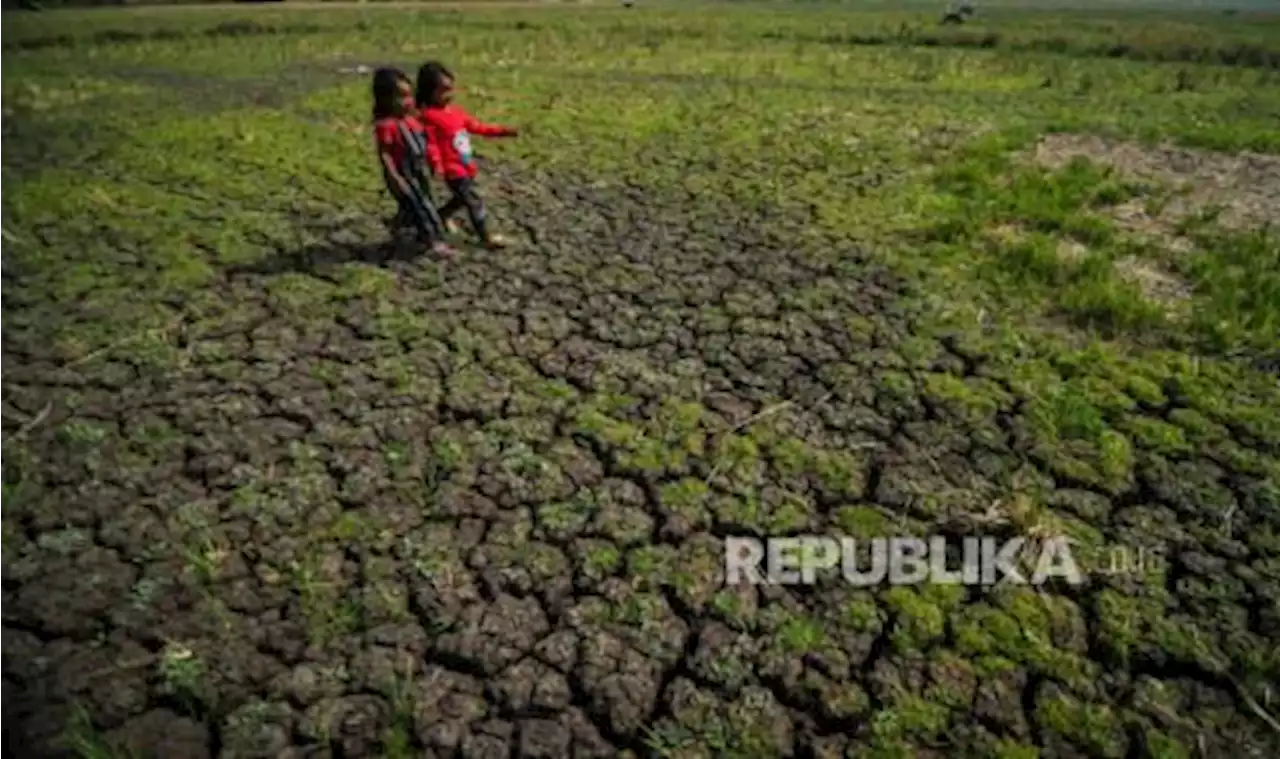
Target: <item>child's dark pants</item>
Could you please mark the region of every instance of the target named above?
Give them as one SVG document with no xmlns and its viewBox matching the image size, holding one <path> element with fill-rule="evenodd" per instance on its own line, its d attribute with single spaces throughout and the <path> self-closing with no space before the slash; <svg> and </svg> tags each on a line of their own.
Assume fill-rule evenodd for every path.
<svg viewBox="0 0 1280 759">
<path fill-rule="evenodd" d="M 465 208 L 474 231 L 482 241 L 489 241 L 486 225 L 486 210 L 484 202 L 478 193 L 473 179 L 465 178 L 449 179 L 446 183 L 452 194 L 451 199 L 438 210 L 440 218 L 446 220 L 459 210 Z"/>
<path fill-rule="evenodd" d="M 384 171 L 384 182 L 388 191 L 396 202 L 397 206 L 397 211 L 395 219 L 396 226 L 400 227 L 412 224 L 414 215 L 410 204 L 407 197 L 402 193 L 388 172 Z"/>
<path fill-rule="evenodd" d="M 423 240 L 437 241 L 444 238 L 443 224 L 435 209 L 434 200 L 431 195 L 429 183 L 426 178 L 409 174 L 406 178 L 409 185 L 409 194 L 404 193 L 388 173 L 384 171 L 384 179 L 388 188 L 398 204 L 397 221 L 414 225 Z"/>
</svg>

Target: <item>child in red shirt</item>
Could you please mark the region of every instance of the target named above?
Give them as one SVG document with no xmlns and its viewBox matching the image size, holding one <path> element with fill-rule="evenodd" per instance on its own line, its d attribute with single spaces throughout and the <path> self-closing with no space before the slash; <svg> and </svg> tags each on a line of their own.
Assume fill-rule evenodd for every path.
<svg viewBox="0 0 1280 759">
<path fill-rule="evenodd" d="M 453 104 L 454 76 L 446 67 L 435 61 L 423 65 L 418 73 L 416 101 L 428 138 L 428 157 L 434 173 L 443 178 L 452 195 L 451 199 L 439 209 L 439 216 L 447 222 L 453 214 L 465 208 L 475 232 L 484 244 L 491 249 L 505 247 L 507 241 L 488 230 L 484 202 L 476 190 L 477 167 L 471 145 L 471 136 L 500 137 L 516 137 L 517 129 L 481 123 L 461 108 Z"/>
<path fill-rule="evenodd" d="M 413 101 L 410 83 L 407 76 L 397 69 L 383 68 L 376 71 L 373 78 L 373 116 L 375 141 L 382 164 L 385 182 L 400 208 L 394 224 L 411 223 L 417 227 L 421 239 L 429 244 L 436 254 L 446 257 L 453 256 L 454 250 L 444 242 L 443 223 L 436 211 L 423 169 L 426 158 L 426 136 L 424 127 L 413 113 Z"/>
<path fill-rule="evenodd" d="M 399 165 L 404 163 L 405 153 L 411 142 L 403 137 L 408 136 L 419 135 L 425 145 L 425 131 L 420 121 L 416 117 L 416 109 L 410 102 L 405 109 L 405 115 L 398 120 L 383 123 L 383 134 L 379 135 L 377 131 L 377 116 L 375 115 L 375 141 L 386 144 L 392 155 L 393 161 Z M 383 177 L 388 190 L 397 201 L 397 213 L 388 223 L 388 228 L 396 233 L 415 224 L 414 215 L 409 204 L 405 202 L 406 196 L 389 170 L 383 165 Z M 388 69 L 382 74 L 384 78 L 381 86 L 384 92 L 390 88 L 389 80 L 393 73 L 396 81 L 396 90 L 403 103 L 405 83 L 409 77 L 399 69 Z M 401 135 L 400 124 L 407 129 L 407 135 Z M 375 73 L 375 81 L 379 75 Z"/>
</svg>

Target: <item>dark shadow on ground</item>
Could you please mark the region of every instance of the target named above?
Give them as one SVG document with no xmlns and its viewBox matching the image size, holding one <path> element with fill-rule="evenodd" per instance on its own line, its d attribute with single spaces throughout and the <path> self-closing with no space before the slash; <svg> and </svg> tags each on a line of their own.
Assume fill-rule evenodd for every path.
<svg viewBox="0 0 1280 759">
<path fill-rule="evenodd" d="M 347 243 L 326 242 L 305 247 L 295 252 L 269 256 L 251 263 L 230 265 L 223 270 L 227 278 L 240 276 L 268 276 L 292 273 L 318 275 L 325 269 L 347 263 L 363 263 L 379 266 L 422 259 L 428 261 L 435 260 L 424 244 L 415 241 L 412 237 L 402 239 L 385 239 L 374 241 Z"/>
</svg>

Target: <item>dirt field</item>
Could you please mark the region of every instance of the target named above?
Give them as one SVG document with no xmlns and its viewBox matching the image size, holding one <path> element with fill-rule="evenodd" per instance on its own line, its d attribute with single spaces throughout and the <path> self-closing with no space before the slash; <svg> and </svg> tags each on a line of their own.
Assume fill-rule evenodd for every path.
<svg viewBox="0 0 1280 759">
<path fill-rule="evenodd" d="M 248 759 L 380 757 L 1273 757 L 1280 752 L 1280 246 L 1270 229 L 1280 191 L 1280 90 L 1265 19 L 998 15 L 957 31 L 935 32 L 932 17 L 890 12 L 669 9 L 635 11 L 319 9 L 304 15 L 269 8 L 5 17 L 3 383 L 3 679 L 5 755 Z M 469 245 L 449 264 L 391 244 L 380 220 L 390 213 L 369 149 L 366 66 L 448 60 L 477 116 L 522 126 L 519 141 L 483 143 L 482 189 L 512 249 L 494 254 Z M 724 540 L 739 535 L 1071 537 L 1084 584 L 853 586 L 831 571 L 809 586 L 726 586 Z"/>
</svg>

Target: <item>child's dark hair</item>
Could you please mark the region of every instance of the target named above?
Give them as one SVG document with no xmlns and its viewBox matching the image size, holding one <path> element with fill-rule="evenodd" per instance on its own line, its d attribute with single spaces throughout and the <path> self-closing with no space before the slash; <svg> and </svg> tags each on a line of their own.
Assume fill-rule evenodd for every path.
<svg viewBox="0 0 1280 759">
<path fill-rule="evenodd" d="M 454 78 L 452 72 L 439 61 L 429 61 L 420 67 L 417 78 L 415 96 L 415 102 L 419 107 L 434 106 L 439 105 L 436 95 L 443 80 Z"/>
<path fill-rule="evenodd" d="M 404 72 L 396 68 L 384 67 L 376 70 L 373 75 L 372 84 L 372 97 L 373 101 L 372 116 L 374 121 L 389 118 L 396 118 L 404 115 L 404 107 L 399 90 L 400 81 L 407 81 L 408 77 Z"/>
</svg>

